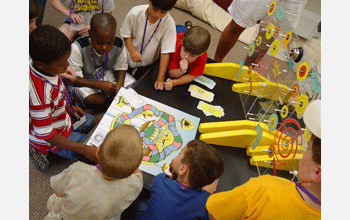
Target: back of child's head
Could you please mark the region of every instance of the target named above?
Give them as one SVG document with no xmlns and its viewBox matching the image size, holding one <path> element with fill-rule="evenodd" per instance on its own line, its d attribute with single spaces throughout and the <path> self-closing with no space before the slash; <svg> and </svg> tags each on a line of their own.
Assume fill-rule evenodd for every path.
<svg viewBox="0 0 350 220">
<path fill-rule="evenodd" d="M 208 50 L 210 44 L 211 38 L 209 31 L 204 28 L 198 26 L 194 26 L 186 31 L 183 36 L 182 41 L 182 45 L 184 48 L 184 50 L 194 55 L 199 55 L 203 53 Z"/>
<path fill-rule="evenodd" d="M 106 176 L 113 179 L 122 179 L 127 177 L 131 175 L 139 166 L 143 158 L 142 143 L 139 132 L 134 126 L 124 124 L 116 127 L 108 133 L 100 147 L 99 152 L 99 166 L 102 173 Z"/>
<path fill-rule="evenodd" d="M 177 1 L 178 0 L 150 0 L 150 1 L 155 8 L 163 11 L 168 11 L 172 9 L 175 5 Z"/>
<path fill-rule="evenodd" d="M 117 26 L 116 20 L 111 14 L 107 13 L 97 13 L 99 14 L 95 14 L 91 19 L 90 23 L 90 27 L 91 31 L 97 31 L 97 29 L 102 31 L 105 32 L 113 32 L 113 34 L 115 34 Z"/>
<path fill-rule="evenodd" d="M 208 144 L 202 141 L 198 140 L 192 140 L 187 144 L 185 149 L 184 156 L 181 162 L 185 164 L 189 167 L 188 181 L 190 185 L 194 188 L 201 188 L 209 184 L 210 184 L 222 175 L 224 171 L 224 163 L 222 158 L 219 152 L 214 148 Z"/>
<path fill-rule="evenodd" d="M 60 59 L 65 55 L 71 50 L 71 44 L 68 38 L 60 31 L 56 28 L 50 25 L 42 25 L 37 28 L 30 33 L 29 38 L 29 54 L 33 61 L 37 61 L 49 64 Z"/>
<path fill-rule="evenodd" d="M 38 17 L 40 15 L 41 11 L 41 7 L 37 0 L 29 0 L 29 20 L 33 20 L 31 19 Z"/>
</svg>

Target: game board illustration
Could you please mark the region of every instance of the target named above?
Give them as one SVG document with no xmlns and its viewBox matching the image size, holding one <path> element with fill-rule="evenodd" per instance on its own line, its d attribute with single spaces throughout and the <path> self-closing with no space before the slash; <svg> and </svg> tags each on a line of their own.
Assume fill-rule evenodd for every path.
<svg viewBox="0 0 350 220">
<path fill-rule="evenodd" d="M 122 88 L 108 109 L 89 141 L 88 144 L 98 146 L 102 143 L 106 134 L 115 127 L 124 124 L 130 124 L 139 130 L 143 143 L 143 151 L 144 155 L 140 169 L 151 174 L 156 175 L 162 171 L 162 166 L 170 161 L 178 155 L 187 142 L 194 139 L 196 134 L 200 119 L 188 114 L 147 98 L 139 95 L 135 92 L 127 94 L 129 91 Z M 127 100 L 135 97 L 130 97 L 130 94 L 138 96 L 137 100 L 133 105 Z"/>
</svg>

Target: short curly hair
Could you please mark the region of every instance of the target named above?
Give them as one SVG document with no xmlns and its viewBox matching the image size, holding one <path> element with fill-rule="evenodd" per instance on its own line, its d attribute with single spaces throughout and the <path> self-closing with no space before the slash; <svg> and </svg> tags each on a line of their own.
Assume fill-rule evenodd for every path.
<svg viewBox="0 0 350 220">
<path fill-rule="evenodd" d="M 157 9 L 164 11 L 168 11 L 172 9 L 175 5 L 177 1 L 178 0 L 151 0 L 152 5 Z"/>
<path fill-rule="evenodd" d="M 32 60 L 41 62 L 49 64 L 60 59 L 65 55 L 71 50 L 71 44 L 68 38 L 60 31 L 56 28 L 50 25 L 42 25 L 37 28 L 33 30 L 29 36 L 29 54 Z"/>
</svg>

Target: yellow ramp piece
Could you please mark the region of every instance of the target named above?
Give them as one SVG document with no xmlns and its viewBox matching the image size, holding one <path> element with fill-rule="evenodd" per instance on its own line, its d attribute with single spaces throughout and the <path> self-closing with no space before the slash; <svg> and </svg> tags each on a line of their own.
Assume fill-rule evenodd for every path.
<svg viewBox="0 0 350 220">
<path fill-rule="evenodd" d="M 226 79 L 239 82 L 245 82 L 249 81 L 251 76 L 252 81 L 255 82 L 259 82 L 268 81 L 267 79 L 254 71 L 249 75 L 248 74 L 249 67 L 243 66 L 243 67 L 240 73 L 239 74 L 240 66 L 241 65 L 234 63 L 209 63 L 204 66 L 206 67 L 205 68 L 203 74 L 204 74 L 217 77 Z"/>
<path fill-rule="evenodd" d="M 266 98 L 272 100 L 279 101 L 285 103 L 287 103 L 289 99 L 291 96 L 291 92 L 290 88 L 285 85 L 279 83 L 269 82 L 251 82 L 253 83 L 247 82 L 249 83 L 243 83 L 233 84 L 232 89 L 235 92 L 244 94 L 251 95 L 261 98 Z"/>
<path fill-rule="evenodd" d="M 246 148 L 250 146 L 255 140 L 257 136 L 257 132 L 254 130 L 238 130 L 234 131 L 226 131 L 209 133 L 201 134 L 200 138 L 199 139 L 209 144 L 213 144 L 217 145 L 235 147 Z M 259 143 L 259 144 L 264 145 L 272 145 L 274 136 L 268 133 L 264 132 L 263 133 L 261 139 Z"/>
<path fill-rule="evenodd" d="M 299 163 L 303 155 L 304 154 L 296 154 L 294 158 L 292 160 L 292 155 L 286 158 L 280 158 L 279 156 L 279 160 L 283 162 L 281 163 L 288 163 L 287 165 L 283 166 L 276 160 L 276 169 L 280 170 L 293 171 L 294 171 L 294 167 L 297 171 L 299 168 Z M 273 169 L 273 158 L 271 158 L 267 155 L 257 155 L 259 156 L 255 156 L 251 157 L 250 162 L 250 164 L 254 166 L 258 165 L 260 167 L 264 167 Z"/>
<path fill-rule="evenodd" d="M 226 131 L 241 130 L 245 129 L 246 130 L 251 130 L 255 131 L 255 127 L 259 124 L 262 129 L 263 132 L 266 132 L 272 135 L 276 135 L 276 137 L 280 137 L 280 133 L 278 130 L 270 131 L 265 123 L 261 123 L 249 120 L 235 120 L 237 121 L 233 121 L 213 122 L 201 123 L 198 128 L 200 133 L 208 133 Z M 282 134 L 281 138 L 283 138 L 285 134 Z"/>
<path fill-rule="evenodd" d="M 251 146 L 250 145 L 247 149 L 247 155 L 250 156 L 267 155 L 269 154 L 269 151 L 270 145 L 262 146 L 263 145 L 259 146 L 258 146 L 253 150 Z M 298 145 L 297 152 L 297 154 L 302 154 L 304 153 L 304 149 L 302 145 Z M 291 150 L 289 149 L 284 150 L 281 146 L 280 148 L 280 153 L 283 153 L 281 154 L 285 155 Z M 278 149 L 277 146 L 275 147 L 276 151 Z M 295 149 L 293 149 L 293 154 L 295 151 Z M 278 153 L 277 151 L 276 153 Z"/>
</svg>

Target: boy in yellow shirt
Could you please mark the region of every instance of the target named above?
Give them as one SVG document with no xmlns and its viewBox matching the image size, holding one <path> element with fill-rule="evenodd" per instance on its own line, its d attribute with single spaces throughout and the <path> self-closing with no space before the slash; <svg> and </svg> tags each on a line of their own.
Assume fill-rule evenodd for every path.
<svg viewBox="0 0 350 220">
<path fill-rule="evenodd" d="M 306 125 L 313 134 L 308 147 L 300 163 L 299 172 L 300 183 L 292 182 L 286 179 L 280 177 L 265 175 L 256 178 L 252 178 L 246 183 L 230 191 L 217 193 L 210 196 L 206 204 L 210 219 L 268 219 L 321 219 L 321 124 L 321 100 L 315 100 L 309 104 L 304 114 L 303 118 Z"/>
</svg>

